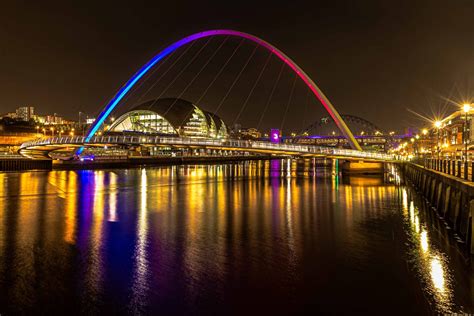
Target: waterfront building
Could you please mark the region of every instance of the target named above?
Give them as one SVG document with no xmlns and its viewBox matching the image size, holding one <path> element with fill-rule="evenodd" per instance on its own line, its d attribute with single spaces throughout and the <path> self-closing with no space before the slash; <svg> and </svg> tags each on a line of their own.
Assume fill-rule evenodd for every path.
<svg viewBox="0 0 474 316">
<path fill-rule="evenodd" d="M 24 106 L 26 107 L 19 107 L 16 111 L 16 118 L 22 121 L 26 121 L 27 122 L 34 118 L 34 107 L 28 106 Z"/>
<path fill-rule="evenodd" d="M 119 133 L 129 132 L 186 137 L 218 138 L 223 139 L 228 138 L 228 130 L 226 125 L 220 117 L 213 113 L 203 110 L 196 105 L 186 100 L 174 98 L 165 98 L 163 99 L 151 100 L 135 107 L 119 116 L 106 130 L 109 133 Z"/>
<path fill-rule="evenodd" d="M 446 159 L 464 159 L 471 160 L 474 153 L 473 133 L 474 129 L 472 117 L 474 110 L 470 104 L 464 104 L 456 111 L 444 118 L 433 122 L 432 126 L 419 130 L 416 134 L 405 140 L 406 146 L 398 146 L 398 152 L 408 155 L 439 158 Z"/>
<path fill-rule="evenodd" d="M 262 137 L 262 133 L 257 129 L 252 127 L 250 128 L 241 128 L 239 131 L 240 137 L 244 139 L 258 139 Z"/>
<path fill-rule="evenodd" d="M 4 114 L 3 113 L 2 118 L 6 118 L 15 119 L 17 118 L 17 113 L 15 112 L 9 112 Z"/>
<path fill-rule="evenodd" d="M 437 156 L 439 152 L 440 157 L 451 158 L 470 158 L 474 149 L 474 145 L 471 140 L 473 139 L 473 122 L 472 118 L 473 110 L 470 105 L 466 104 L 459 110 L 454 112 L 442 120 L 436 122 L 434 126 L 431 129 L 429 134 L 431 137 L 431 154 Z"/>
</svg>

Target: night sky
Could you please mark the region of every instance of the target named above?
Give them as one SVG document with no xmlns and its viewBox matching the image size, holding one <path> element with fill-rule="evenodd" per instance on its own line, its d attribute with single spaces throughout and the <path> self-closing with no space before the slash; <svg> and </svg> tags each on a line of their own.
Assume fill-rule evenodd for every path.
<svg viewBox="0 0 474 316">
<path fill-rule="evenodd" d="M 162 48 L 187 35 L 208 29 L 225 28 L 251 33 L 271 42 L 293 59 L 311 76 L 340 112 L 361 116 L 386 129 L 402 129 L 410 125 L 423 124 L 407 108 L 430 117 L 441 111 L 453 111 L 456 107 L 445 98 L 458 102 L 470 99 L 474 86 L 474 1 L 314 1 L 304 4 L 289 0 L 283 4 L 272 2 L 204 2 L 154 1 L 137 3 L 102 2 L 98 3 L 34 1 L 3 1 L 0 12 L 0 80 L 1 84 L 0 113 L 11 111 L 19 106 L 32 105 L 42 114 L 54 112 L 77 120 L 79 110 L 94 116 L 138 68 Z M 316 100 L 304 101 L 307 96 L 305 88 L 298 83 L 288 104 L 293 81 L 291 73 L 284 72 L 273 101 L 280 116 L 270 113 L 265 128 L 281 124 L 283 112 L 287 111 L 286 128 L 297 128 L 324 114 L 320 106 L 307 108 L 307 103 L 317 105 Z M 267 56 L 265 50 L 259 50 L 219 114 L 228 121 L 235 117 L 238 105 L 243 103 Z M 255 126 L 279 70 L 278 63 L 273 59 L 240 119 L 242 124 Z M 202 106 L 210 110 L 220 101 L 253 47 L 251 43 L 246 43 L 227 72 L 210 91 Z M 222 53 L 183 98 L 194 101 L 238 43 L 235 39 L 227 41 Z M 194 63 L 164 96 L 177 96 L 223 39 L 213 39 Z M 160 83 L 162 89 L 176 76 L 180 68 L 174 68 Z M 189 50 L 188 61 L 205 42 L 200 42 Z M 137 91 L 137 98 L 129 100 L 134 103 L 144 91 Z M 170 56 L 169 64 L 179 55 Z M 157 80 L 150 77 L 150 84 Z"/>
</svg>

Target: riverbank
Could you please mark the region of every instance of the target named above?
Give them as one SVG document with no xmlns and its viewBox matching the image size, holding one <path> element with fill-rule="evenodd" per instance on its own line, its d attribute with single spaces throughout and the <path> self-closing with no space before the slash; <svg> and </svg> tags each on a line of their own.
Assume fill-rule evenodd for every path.
<svg viewBox="0 0 474 316">
<path fill-rule="evenodd" d="M 52 160 L 47 159 L 41 160 L 35 160 L 22 157 L 11 157 L 5 158 L 0 159 L 0 172 L 5 171 L 19 171 L 40 170 L 51 170 L 53 166 Z"/>
<path fill-rule="evenodd" d="M 403 166 L 405 176 L 409 179 L 412 184 L 424 197 L 426 201 L 437 214 L 445 223 L 448 228 L 453 231 L 453 236 L 458 243 L 464 244 L 466 249 L 474 256 L 474 231 L 472 215 L 474 211 L 474 184 L 470 182 L 451 175 L 445 174 L 439 171 L 431 170 L 419 165 L 411 163 L 405 163 Z"/>
</svg>

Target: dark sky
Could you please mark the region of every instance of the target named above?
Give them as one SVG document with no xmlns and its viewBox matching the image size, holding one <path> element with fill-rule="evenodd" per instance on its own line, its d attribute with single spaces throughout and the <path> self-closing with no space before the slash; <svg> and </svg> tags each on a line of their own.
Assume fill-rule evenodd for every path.
<svg viewBox="0 0 474 316">
<path fill-rule="evenodd" d="M 0 112 L 7 112 L 24 105 L 34 105 L 40 113 L 56 112 L 76 120 L 78 111 L 96 114 L 124 82 L 145 62 L 166 45 L 195 32 L 216 28 L 230 28 L 254 34 L 272 43 L 292 58 L 311 76 L 340 112 L 361 116 L 386 129 L 401 129 L 411 124 L 421 123 L 407 108 L 429 116 L 443 108 L 450 111 L 455 109 L 454 105 L 446 105 L 445 97 L 461 102 L 472 94 L 474 69 L 474 1 L 311 1 L 261 2 L 223 1 L 217 2 L 193 1 L 155 1 L 148 2 L 130 1 L 126 2 L 38 1 L 3 1 L 0 12 Z M 298 105 L 306 94 L 304 88 L 297 85 L 288 113 L 304 118 L 305 122 L 321 116 L 322 112 L 310 112 Z M 271 68 L 280 69 L 273 64 L 266 74 L 264 81 L 268 82 L 249 104 L 250 110 L 263 105 L 265 97 L 258 98 L 259 93 L 267 95 L 277 73 Z M 267 55 L 260 50 L 255 59 L 253 76 L 256 77 Z M 255 125 L 255 112 L 247 110 L 240 117 L 244 124 Z M 278 90 L 291 91 L 292 79 L 289 73 L 284 75 Z M 275 100 L 283 105 L 278 113 L 284 112 L 288 97 L 283 95 Z M 222 83 L 220 94 L 224 94 L 232 79 Z M 252 49 L 250 42 L 242 52 L 240 66 L 245 58 L 245 49 Z M 170 93 L 178 94 L 183 88 L 173 87 Z M 229 103 L 237 104 L 236 96 L 230 96 Z M 216 41 L 208 45 L 210 50 L 221 42 Z M 222 116 L 236 116 L 224 109 Z M 202 63 L 196 65 L 185 73 L 197 70 Z M 293 119 L 291 128 L 298 125 L 299 119 Z M 206 103 L 217 103 L 218 97 L 213 101 L 211 97 Z"/>
</svg>

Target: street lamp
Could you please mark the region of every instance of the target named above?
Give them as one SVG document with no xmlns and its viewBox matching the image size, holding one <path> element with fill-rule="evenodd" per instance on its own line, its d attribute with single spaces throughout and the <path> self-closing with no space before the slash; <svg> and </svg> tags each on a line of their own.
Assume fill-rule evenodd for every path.
<svg viewBox="0 0 474 316">
<path fill-rule="evenodd" d="M 440 138 L 439 140 L 440 129 L 442 125 L 442 122 L 440 121 L 436 121 L 435 120 L 434 125 L 437 130 L 437 145 L 436 143 L 437 151 L 437 157 L 439 161 L 440 155 L 440 145 L 439 147 Z"/>
<path fill-rule="evenodd" d="M 464 160 L 467 162 L 468 156 L 468 145 L 469 141 L 468 134 L 468 113 L 469 113 L 471 109 L 471 105 L 467 103 L 463 104 L 463 111 L 465 114 L 464 128 L 463 131 L 464 132 L 463 139 L 465 146 Z"/>
</svg>

